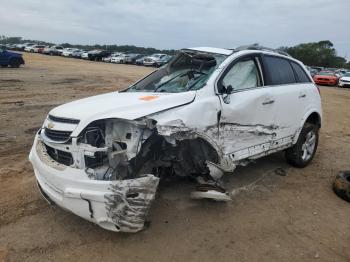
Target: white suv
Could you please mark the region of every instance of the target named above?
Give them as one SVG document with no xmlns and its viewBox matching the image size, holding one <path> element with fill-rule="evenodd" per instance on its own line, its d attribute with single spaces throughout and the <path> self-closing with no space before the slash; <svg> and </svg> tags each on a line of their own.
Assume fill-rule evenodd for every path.
<svg viewBox="0 0 350 262">
<path fill-rule="evenodd" d="M 83 99 L 59 106 L 50 111 L 42 127 L 37 134 L 29 157 L 34 169 L 40 190 L 48 200 L 106 229 L 117 231 L 135 232 L 142 229 L 150 206 L 154 198 L 160 178 L 174 175 L 195 177 L 200 184 L 192 194 L 193 198 L 209 198 L 217 200 L 230 200 L 222 185 L 221 178 L 224 174 L 233 172 L 237 166 L 278 151 L 284 150 L 289 163 L 297 167 L 304 167 L 309 164 L 316 152 L 322 116 L 319 91 L 302 63 L 282 53 L 255 46 L 235 49 L 203 48 L 183 49 L 167 64 L 124 90 Z"/>
</svg>

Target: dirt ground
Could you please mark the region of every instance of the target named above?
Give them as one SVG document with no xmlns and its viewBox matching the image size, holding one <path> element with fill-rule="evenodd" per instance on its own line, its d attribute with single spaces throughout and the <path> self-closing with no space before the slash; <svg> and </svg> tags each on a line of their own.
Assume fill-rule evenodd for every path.
<svg viewBox="0 0 350 262">
<path fill-rule="evenodd" d="M 25 54 L 26 65 L 19 69 L 0 69 L 0 219 L 0 261 L 193 261 L 350 261 L 350 204 L 338 198 L 331 189 L 333 178 L 339 170 L 350 169 L 350 89 L 321 87 L 324 112 L 324 120 L 317 154 L 311 165 L 304 169 L 292 168 L 286 164 L 282 152 L 261 159 L 246 167 L 240 167 L 226 180 L 230 191 L 239 188 L 232 202 L 226 203 L 190 200 L 189 195 L 194 185 L 192 181 L 178 180 L 162 185 L 158 196 L 151 210 L 149 227 L 140 233 L 130 234 L 109 232 L 59 208 L 49 206 L 39 193 L 28 157 L 34 134 L 41 125 L 48 111 L 57 105 L 76 99 L 122 88 L 150 72 L 152 68 L 91 62 L 59 57 L 52 57 L 35 54 Z M 277 175 L 276 167 L 286 170 L 286 176 Z"/>
</svg>

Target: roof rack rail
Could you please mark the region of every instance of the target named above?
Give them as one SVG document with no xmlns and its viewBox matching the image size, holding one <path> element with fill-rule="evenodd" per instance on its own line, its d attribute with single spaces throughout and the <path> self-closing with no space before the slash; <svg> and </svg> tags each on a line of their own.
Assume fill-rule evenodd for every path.
<svg viewBox="0 0 350 262">
<path fill-rule="evenodd" d="M 236 48 L 232 49 L 235 52 L 246 50 L 253 50 L 268 51 L 273 52 L 290 57 L 291 57 L 288 53 L 281 50 L 271 48 L 262 46 L 255 44 L 251 45 L 246 45 L 240 46 Z"/>
</svg>

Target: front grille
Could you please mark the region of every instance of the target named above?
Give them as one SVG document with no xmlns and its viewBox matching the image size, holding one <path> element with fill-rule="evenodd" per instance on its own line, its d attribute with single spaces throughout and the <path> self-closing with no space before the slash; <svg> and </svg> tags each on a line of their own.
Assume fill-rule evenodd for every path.
<svg viewBox="0 0 350 262">
<path fill-rule="evenodd" d="M 350 80 L 343 80 L 343 79 L 340 81 L 348 83 L 349 81 L 350 83 Z"/>
<path fill-rule="evenodd" d="M 70 131 L 63 131 L 53 130 L 46 128 L 45 129 L 45 135 L 50 139 L 54 141 L 59 141 L 61 142 L 68 141 L 72 132 Z"/>
<path fill-rule="evenodd" d="M 79 124 L 80 120 L 76 119 L 65 118 L 52 116 L 53 115 L 48 115 L 48 118 L 53 121 L 55 122 L 66 123 L 75 124 Z"/>
<path fill-rule="evenodd" d="M 73 164 L 73 158 L 71 154 L 71 153 L 55 149 L 46 145 L 45 144 L 47 152 L 50 157 L 59 163 L 64 165 L 69 166 Z"/>
</svg>

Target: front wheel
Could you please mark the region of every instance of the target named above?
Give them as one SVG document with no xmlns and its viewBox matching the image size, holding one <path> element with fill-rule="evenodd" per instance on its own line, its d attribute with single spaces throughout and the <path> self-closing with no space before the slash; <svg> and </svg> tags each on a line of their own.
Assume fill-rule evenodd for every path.
<svg viewBox="0 0 350 262">
<path fill-rule="evenodd" d="M 19 63 L 18 59 L 13 59 L 11 60 L 10 61 L 10 67 L 14 68 L 18 68 L 20 65 L 20 61 Z"/>
<path fill-rule="evenodd" d="M 296 167 L 302 168 L 307 166 L 312 160 L 316 152 L 318 144 L 319 136 L 319 128 L 314 124 L 309 123 L 305 123 L 305 124 L 300 133 L 297 143 L 290 148 L 286 150 L 286 154 L 285 155 L 288 163 Z"/>
</svg>

